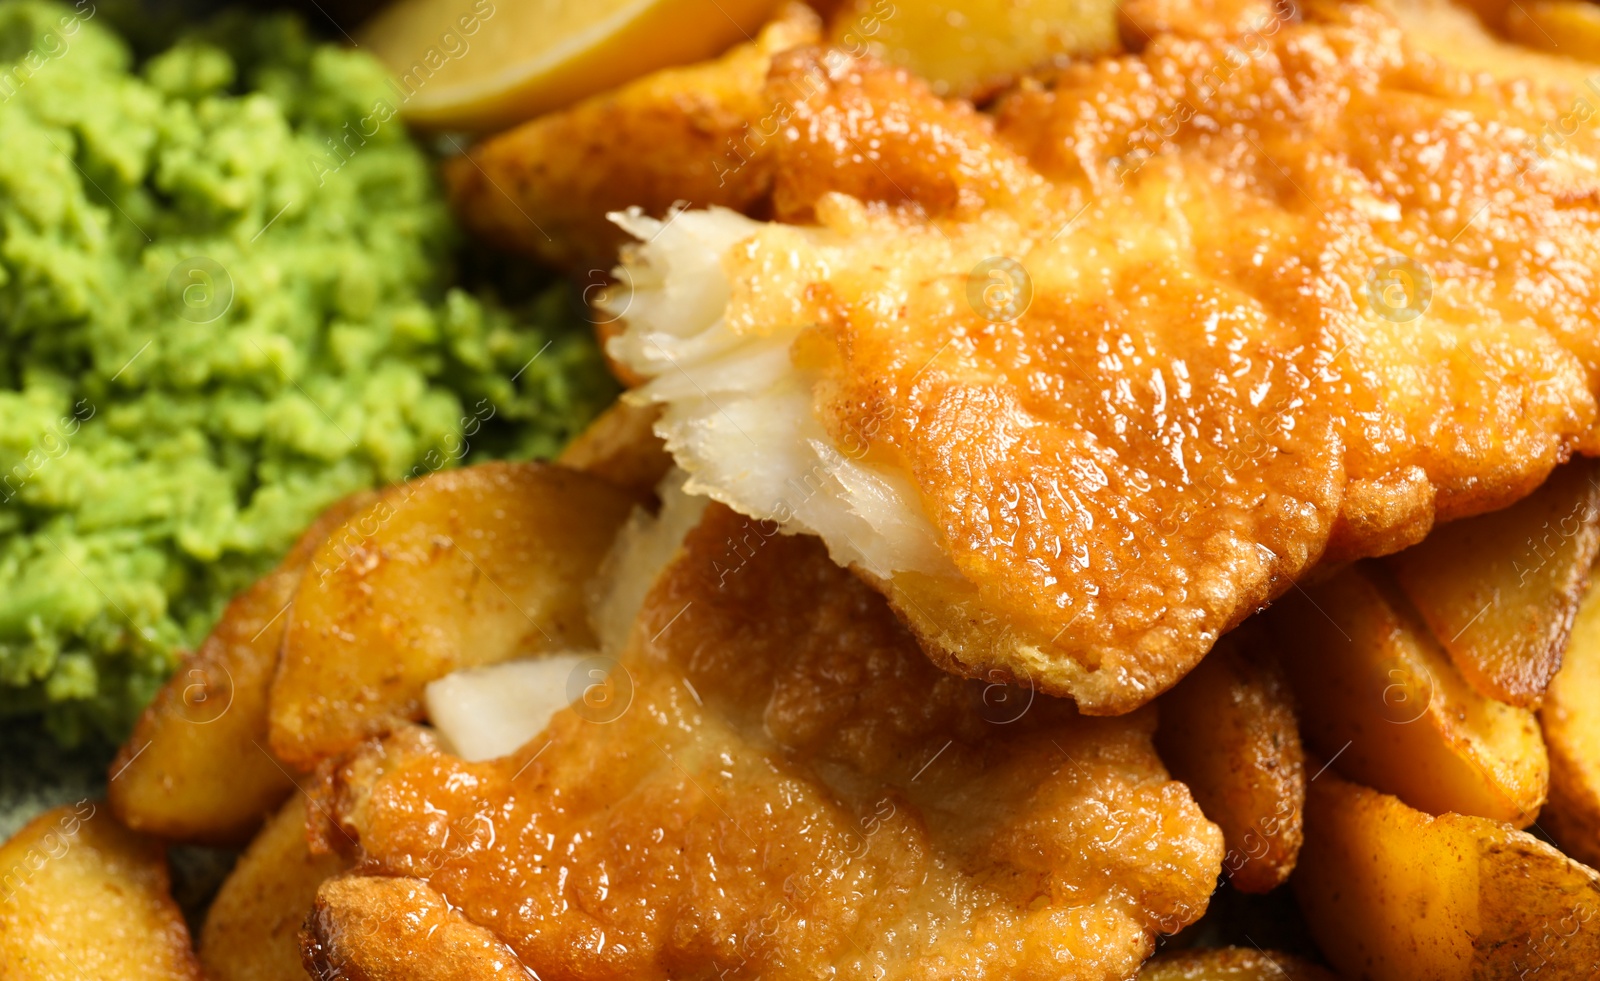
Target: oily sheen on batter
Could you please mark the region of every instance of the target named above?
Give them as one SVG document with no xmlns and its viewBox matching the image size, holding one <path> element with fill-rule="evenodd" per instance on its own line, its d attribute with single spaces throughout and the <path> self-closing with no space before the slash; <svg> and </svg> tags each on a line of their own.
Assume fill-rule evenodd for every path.
<svg viewBox="0 0 1600 981">
<path fill-rule="evenodd" d="M 523 966 L 546 981 L 672 978 L 1124 979 L 1134 974 L 1161 932 L 1173 932 L 1202 914 L 1220 870 L 1221 836 L 1152 750 L 1153 711 L 1095 720 L 1050 697 L 952 677 L 933 668 L 878 595 L 831 561 L 816 540 L 777 534 L 714 504 L 647 596 L 603 705 L 583 699 L 557 714 L 545 733 L 508 757 L 473 765 L 438 749 L 430 733 L 414 728 L 374 742 L 326 774 L 313 815 L 323 844 L 353 854 L 359 877 L 324 884 L 306 936 L 308 964 L 320 977 L 345 965 L 389 964 L 388 978 L 469 976 L 445 970 L 478 963 L 477 977 L 521 977 Z"/>
<path fill-rule="evenodd" d="M 716 210 L 618 219 L 642 241 L 625 259 L 611 304 L 627 325 L 610 352 L 646 382 L 632 397 L 665 405 L 659 429 L 696 492 L 825 540 L 832 556 L 881 589 L 941 667 L 989 680 L 1007 679 L 1072 698 L 1089 714 L 1129 712 L 1175 682 L 1232 626 L 1285 590 L 1319 560 L 1389 553 L 1420 540 L 1434 523 L 1493 509 L 1527 494 L 1569 453 L 1594 452 L 1600 337 L 1593 312 L 1600 289 L 1600 146 L 1587 128 L 1548 139 L 1544 124 L 1570 115 L 1594 67 L 1536 54 L 1491 37 L 1464 11 L 1417 4 L 1242 5 L 1227 34 L 1152 30 L 1138 54 L 1073 65 L 1021 84 L 983 112 L 937 99 L 906 73 L 820 49 L 779 55 L 771 78 L 774 223 Z"/>
</svg>

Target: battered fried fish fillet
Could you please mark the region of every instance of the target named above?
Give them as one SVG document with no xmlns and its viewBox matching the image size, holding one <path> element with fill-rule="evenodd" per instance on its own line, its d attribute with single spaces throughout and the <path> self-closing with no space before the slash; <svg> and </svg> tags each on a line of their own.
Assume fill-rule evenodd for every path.
<svg viewBox="0 0 1600 981">
<path fill-rule="evenodd" d="M 1591 128 L 1547 125 L 1600 102 L 1580 81 L 1595 68 L 1508 46 L 1453 8 L 1416 3 L 1396 7 L 1259 5 L 1245 34 L 1149 34 L 1140 54 L 1074 65 L 1002 97 L 990 117 L 934 97 L 912 76 L 830 50 L 780 55 L 770 84 L 792 93 L 773 172 L 774 223 L 714 209 L 684 213 L 666 225 L 632 212 L 617 219 L 642 242 L 626 254 L 608 307 L 627 321 L 610 353 L 647 382 L 630 397 L 665 406 L 657 428 L 696 492 L 825 541 L 832 556 L 881 589 L 941 667 L 977 677 L 996 670 L 1100 714 L 1129 712 L 1175 682 L 1232 626 L 1285 590 L 1320 559 L 1385 554 L 1419 541 L 1434 523 L 1502 507 L 1531 491 L 1568 454 L 1600 452 L 1595 403 L 1600 384 L 1600 142 Z"/>
<path fill-rule="evenodd" d="M 443 753 L 426 729 L 402 730 L 326 773 L 318 801 L 332 822 L 317 829 L 324 844 L 354 851 L 362 874 L 401 878 L 447 913 L 456 934 L 483 928 L 468 947 L 494 960 L 501 943 L 543 981 L 670 978 L 1124 979 L 1132 976 L 1160 933 L 1175 930 L 1203 913 L 1220 868 L 1221 836 L 1151 750 L 1153 712 L 1095 720 L 1043 695 L 955 678 L 932 667 L 880 597 L 829 560 L 823 547 L 712 505 L 646 596 L 626 652 L 595 699 L 585 694 L 515 755 L 472 765 Z M 324 886 L 305 938 L 308 966 L 315 973 L 351 964 L 384 964 L 385 978 L 422 977 L 458 962 L 460 950 L 438 948 L 336 880 Z M 385 953 L 410 944 L 416 959 Z"/>
</svg>

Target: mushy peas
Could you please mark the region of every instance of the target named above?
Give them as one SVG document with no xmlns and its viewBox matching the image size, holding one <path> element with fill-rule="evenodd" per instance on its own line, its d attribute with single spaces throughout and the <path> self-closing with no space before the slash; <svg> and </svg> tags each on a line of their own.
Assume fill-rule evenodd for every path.
<svg viewBox="0 0 1600 981">
<path fill-rule="evenodd" d="M 0 0 L 0 714 L 40 713 L 61 738 L 95 729 L 119 736 L 232 594 L 268 567 L 319 510 L 354 489 L 441 469 L 474 455 L 549 455 L 611 394 L 587 332 L 568 326 L 563 296 L 548 295 L 520 318 L 449 283 L 455 235 L 427 158 L 396 119 L 373 119 L 374 107 L 394 98 L 379 65 L 360 52 L 311 43 L 293 18 L 241 19 L 212 26 L 139 65 L 91 0 L 72 5 Z"/>
</svg>

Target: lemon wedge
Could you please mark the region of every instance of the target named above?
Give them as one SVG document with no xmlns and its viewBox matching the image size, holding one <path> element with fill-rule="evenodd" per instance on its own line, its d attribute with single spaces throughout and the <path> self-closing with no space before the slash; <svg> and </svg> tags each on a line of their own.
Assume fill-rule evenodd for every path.
<svg viewBox="0 0 1600 981">
<path fill-rule="evenodd" d="M 660 68 L 706 59 L 755 34 L 777 5 L 777 0 L 400 0 L 377 15 L 361 32 L 359 44 L 376 54 L 391 71 L 396 107 L 409 122 L 427 128 L 481 132 L 502 128 L 571 103 Z"/>
</svg>

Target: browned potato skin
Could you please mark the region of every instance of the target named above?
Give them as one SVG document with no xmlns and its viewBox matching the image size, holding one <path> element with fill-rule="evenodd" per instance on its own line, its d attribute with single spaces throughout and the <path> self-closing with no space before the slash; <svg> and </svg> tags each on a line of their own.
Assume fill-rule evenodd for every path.
<svg viewBox="0 0 1600 981">
<path fill-rule="evenodd" d="M 1478 0 L 1470 6 L 1490 8 L 1491 16 L 1497 16 L 1505 34 L 1519 43 L 1540 50 L 1592 62 L 1600 62 L 1600 12 L 1592 4 L 1578 0 Z"/>
<path fill-rule="evenodd" d="M 309 559 L 331 530 L 376 499 L 376 493 L 364 492 L 345 498 L 322 514 L 303 534 L 279 566 L 233 600 L 207 638 L 147 707 L 110 768 L 109 803 L 117 818 L 129 828 L 178 840 L 220 844 L 242 844 L 295 786 L 285 768 L 266 753 L 268 691 L 284 631 L 286 610 Z"/>
<path fill-rule="evenodd" d="M 1578 459 L 1555 470 L 1547 482 L 1530 496 L 1505 509 L 1439 526 L 1421 543 L 1387 559 L 1397 581 L 1469 683 L 1485 696 L 1516 705 L 1536 708 L 1558 667 L 1590 568 L 1600 550 L 1600 463 Z"/>
<path fill-rule="evenodd" d="M 1140 971 L 1137 981 L 1285 981 L 1337 981 L 1334 975 L 1323 968 L 1291 955 L 1246 948 L 1227 947 L 1212 949 L 1179 951 L 1153 958 Z"/>
<path fill-rule="evenodd" d="M 1600 590 L 1590 589 L 1580 607 L 1562 668 L 1553 680 L 1539 714 L 1549 752 L 1551 770 L 1549 802 L 1541 815 L 1541 824 L 1567 853 L 1592 866 L 1600 866 Z"/>
<path fill-rule="evenodd" d="M 1299 6 L 1290 4 L 1289 0 L 1120 0 L 1116 5 L 1121 37 L 1130 50 L 1143 50 L 1153 37 L 1164 34 L 1175 34 L 1185 37 L 1234 37 L 1253 48 L 1257 42 L 1249 39 L 1250 34 L 1269 36 L 1280 29 L 1281 21 L 1299 18 Z"/>
<path fill-rule="evenodd" d="M 158 842 L 122 828 L 103 807 L 85 801 L 41 814 L 0 848 L 0 977 L 15 981 L 201 981 L 202 976 L 181 911 L 171 897 L 164 848 Z"/>
<path fill-rule="evenodd" d="M 280 759 L 306 769 L 400 723 L 421 718 L 425 684 L 457 669 L 496 663 L 543 649 L 586 648 L 595 643 L 585 618 L 584 588 L 636 500 L 631 493 L 595 476 L 544 463 L 489 463 L 432 475 L 394 488 L 336 530 L 316 552 L 294 597 L 269 700 L 269 746 Z"/>
<path fill-rule="evenodd" d="M 752 43 L 742 44 L 715 61 L 659 71 L 561 112 L 545 115 L 488 140 L 444 164 L 443 175 L 454 210 L 472 232 L 508 249 L 537 257 L 602 284 L 616 260 L 617 249 L 628 237 L 605 217 L 608 212 L 636 206 L 661 217 L 680 199 L 700 208 L 716 205 L 747 211 L 765 196 L 772 182 L 768 150 L 778 123 L 761 124 L 775 109 L 764 88 L 773 53 L 819 40 L 821 27 L 815 13 L 792 3 Z"/>
<path fill-rule="evenodd" d="M 1344 976 L 1384 981 L 1591 977 L 1600 957 L 1600 874 L 1527 834 L 1486 819 L 1454 814 L 1433 817 L 1408 807 L 1395 798 L 1343 780 L 1330 771 L 1312 782 L 1308 790 L 1305 844 L 1293 880 L 1296 895 L 1317 944 Z"/>
<path fill-rule="evenodd" d="M 209 908 L 200 936 L 199 957 L 210 981 L 306 981 L 298 935 L 322 883 L 344 871 L 348 863 L 336 854 L 312 855 L 306 839 L 306 796 L 296 793 L 274 816 L 242 855 Z"/>
<path fill-rule="evenodd" d="M 1527 826 L 1537 815 L 1547 792 L 1549 762 L 1534 713 L 1484 698 L 1469 686 L 1428 631 L 1404 605 L 1403 597 L 1382 581 L 1382 567 L 1359 563 L 1322 582 L 1292 591 L 1265 618 L 1294 693 L 1304 742 L 1346 775 L 1435 815 L 1451 811 Z"/>
<path fill-rule="evenodd" d="M 560 454 L 556 462 L 564 466 L 594 474 L 644 497 L 650 496 L 674 463 L 663 442 L 652 430 L 661 412 L 658 405 L 636 406 L 620 398 L 590 423 Z"/>
<path fill-rule="evenodd" d="M 317 891 L 315 905 L 302 940 L 305 969 L 312 977 L 362 981 L 524 981 L 531 976 L 510 949 L 486 929 L 469 921 L 426 883 L 411 877 L 350 877 L 331 879 Z"/>
<path fill-rule="evenodd" d="M 1260 648 L 1265 639 L 1249 624 L 1226 636 L 1180 684 L 1161 697 L 1156 746 L 1173 776 L 1187 784 L 1205 815 L 1223 829 L 1227 850 L 1222 870 L 1236 888 L 1253 893 L 1268 892 L 1288 879 L 1301 846 L 1305 774 L 1303 756 L 1290 689 L 1274 659 Z"/>
</svg>

